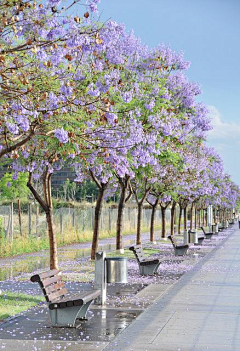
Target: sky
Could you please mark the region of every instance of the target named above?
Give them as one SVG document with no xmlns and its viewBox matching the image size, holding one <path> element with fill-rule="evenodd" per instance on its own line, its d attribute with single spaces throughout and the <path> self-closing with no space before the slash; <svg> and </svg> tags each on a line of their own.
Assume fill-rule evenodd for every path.
<svg viewBox="0 0 240 351">
<path fill-rule="evenodd" d="M 136 36 L 140 37 L 143 43 L 152 48 L 160 43 L 167 44 L 176 51 L 183 51 L 185 59 L 192 62 L 187 74 L 190 80 L 200 83 L 203 93 L 198 99 L 206 104 L 209 108 L 209 115 L 212 120 L 213 130 L 208 133 L 208 145 L 213 147 L 218 151 L 224 162 L 225 171 L 230 174 L 233 181 L 240 185 L 240 0 L 101 0 L 99 8 L 100 19 L 105 21 L 110 18 L 125 24 L 128 30 L 133 29 Z"/>
</svg>

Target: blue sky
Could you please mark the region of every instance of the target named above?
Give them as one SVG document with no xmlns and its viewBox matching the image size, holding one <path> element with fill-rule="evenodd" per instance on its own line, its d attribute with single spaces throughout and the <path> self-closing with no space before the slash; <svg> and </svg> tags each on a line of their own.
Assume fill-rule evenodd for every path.
<svg viewBox="0 0 240 351">
<path fill-rule="evenodd" d="M 209 106 L 214 128 L 208 135 L 208 143 L 216 148 L 224 162 L 226 172 L 230 174 L 235 182 L 240 185 L 240 128 L 240 0 L 102 0 L 99 6 L 100 20 L 106 20 L 110 18 L 125 24 L 127 29 L 133 29 L 135 34 L 143 40 L 141 41 L 151 47 L 162 43 L 169 44 L 175 51 L 184 51 L 186 60 L 191 61 L 191 66 L 187 74 L 189 79 L 200 83 L 203 91 L 200 100 Z"/>
</svg>

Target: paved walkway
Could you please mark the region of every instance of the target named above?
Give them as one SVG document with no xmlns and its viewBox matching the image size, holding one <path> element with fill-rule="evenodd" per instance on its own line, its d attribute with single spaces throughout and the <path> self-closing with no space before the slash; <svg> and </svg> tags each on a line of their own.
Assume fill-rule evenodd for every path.
<svg viewBox="0 0 240 351">
<path fill-rule="evenodd" d="M 45 305 L 41 305 L 7 322 L 0 326 L 0 349 L 24 351 L 51 351 L 55 350 L 84 351 L 96 350 L 113 351 L 204 351 L 240 350 L 240 233 L 236 228 L 225 232 L 221 236 L 212 238 L 217 247 L 212 246 L 212 251 L 208 254 L 177 282 L 170 286 L 166 284 L 152 284 L 135 295 L 135 299 L 126 301 L 126 305 L 118 308 L 92 306 L 89 321 L 85 322 L 80 329 L 53 328 L 49 325 L 47 309 Z M 147 308 L 149 299 L 152 304 Z"/>
<path fill-rule="evenodd" d="M 109 344 L 103 351 L 217 351 L 231 351 L 240 350 L 240 230 L 235 230 L 228 238 L 195 266 L 193 270 L 187 273 L 162 296 Z"/>
</svg>

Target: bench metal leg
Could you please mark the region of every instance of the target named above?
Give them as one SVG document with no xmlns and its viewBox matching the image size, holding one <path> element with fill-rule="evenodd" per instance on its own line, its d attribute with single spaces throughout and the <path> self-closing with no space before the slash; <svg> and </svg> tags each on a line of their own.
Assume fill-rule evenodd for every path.
<svg viewBox="0 0 240 351">
<path fill-rule="evenodd" d="M 175 255 L 178 256 L 183 256 L 187 253 L 188 249 L 189 248 L 174 248 Z"/>
<path fill-rule="evenodd" d="M 139 265 L 140 273 L 142 275 L 152 275 L 156 274 L 160 264 L 160 261 L 158 264 L 154 264 L 144 265 L 146 266 Z"/>
<path fill-rule="evenodd" d="M 86 320 L 86 315 L 90 305 L 93 300 L 91 300 L 85 304 L 81 306 L 76 306 L 68 307 L 61 309 L 59 309 L 49 310 L 51 321 L 53 326 L 60 327 L 74 327 L 76 323 L 76 320 L 80 319 L 81 320 Z"/>
<path fill-rule="evenodd" d="M 82 307 L 83 306 L 71 306 L 73 307 L 69 307 L 60 309 L 49 310 L 51 321 L 53 326 L 60 327 L 74 327 L 75 325 L 76 319 L 78 315 L 79 311 Z"/>
<path fill-rule="evenodd" d="M 77 319 L 86 320 L 86 315 L 90 305 L 91 304 L 93 300 L 90 300 L 90 301 L 83 305 L 80 309 L 77 316 Z"/>
<path fill-rule="evenodd" d="M 206 238 L 206 239 L 211 240 L 213 234 L 209 235 L 210 234 L 205 234 Z"/>
<path fill-rule="evenodd" d="M 193 244 L 195 245 L 202 245 L 202 244 L 204 240 L 204 238 L 198 238 L 198 242 L 196 243 Z"/>
</svg>

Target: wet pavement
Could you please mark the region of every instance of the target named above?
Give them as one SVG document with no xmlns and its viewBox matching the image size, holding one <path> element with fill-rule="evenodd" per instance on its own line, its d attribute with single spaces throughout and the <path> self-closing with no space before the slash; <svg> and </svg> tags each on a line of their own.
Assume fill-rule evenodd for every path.
<svg viewBox="0 0 240 351">
<path fill-rule="evenodd" d="M 107 303 L 104 307 L 91 306 L 88 315 L 88 320 L 81 323 L 77 329 L 63 328 L 51 328 L 46 305 L 42 304 L 5 322 L 0 325 L 0 348 L 11 351 L 17 348 L 21 351 L 36 350 L 42 351 L 61 350 L 103 350 L 111 341 L 114 346 L 115 337 L 131 324 L 149 306 L 166 293 L 184 274 L 190 270 L 226 238 L 231 230 L 213 237 L 211 241 L 207 239 L 202 246 L 192 246 L 189 255 L 182 258 L 174 257 L 172 245 L 168 243 L 159 243 L 155 245 L 146 242 L 144 246 L 155 252 L 154 257 L 163 256 L 166 260 L 160 266 L 158 275 L 144 277 L 139 275 L 139 270 L 136 259 L 128 258 L 128 284 L 108 284 L 107 291 Z M 89 243 L 70 245 L 59 250 L 61 269 L 66 276 L 66 286 L 71 293 L 81 290 L 88 290 L 92 289 L 94 273 L 94 264 L 88 258 L 90 252 Z M 48 266 L 48 251 L 40 252 L 40 259 L 37 253 L 24 255 L 8 260 L 0 260 L 0 268 L 4 263 L 8 263 L 4 273 L 7 277 L 10 271 L 10 279 L 0 282 L 0 289 L 4 292 L 5 290 L 33 294 L 42 294 L 37 284 L 29 283 L 29 277 L 37 270 L 42 270 Z M 107 239 L 102 246 L 106 251 L 115 249 L 115 245 Z M 129 241 L 123 245 L 130 246 L 134 241 L 134 236 L 127 236 Z M 88 274 L 89 281 L 84 283 L 81 279 Z M 21 263 L 25 265 L 25 270 L 21 271 Z M 13 338 L 18 344 L 12 344 Z M 148 240 L 148 234 L 144 237 Z"/>
<path fill-rule="evenodd" d="M 0 326 L 0 333 L 1 339 L 34 340 L 41 340 L 74 341 L 80 341 L 109 342 L 120 332 L 128 326 L 141 312 L 141 310 L 126 310 L 108 309 L 104 308 L 98 309 L 92 308 L 88 313 L 88 320 L 78 324 L 76 328 L 55 328 L 51 327 L 47 309 L 45 305 L 43 305 L 30 309 L 26 314 L 20 315 L 16 318 L 10 320 Z"/>
<path fill-rule="evenodd" d="M 105 347 L 103 351 L 240 351 L 240 345 L 240 240 L 240 233 L 236 226 L 227 230 L 220 237 L 225 238 L 187 273 L 167 290 L 147 309 L 127 328 Z"/>
</svg>

